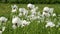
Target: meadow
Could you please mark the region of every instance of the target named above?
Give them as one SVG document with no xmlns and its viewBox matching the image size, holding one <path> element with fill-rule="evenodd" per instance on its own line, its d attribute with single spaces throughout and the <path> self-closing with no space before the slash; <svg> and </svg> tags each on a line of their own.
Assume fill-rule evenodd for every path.
<svg viewBox="0 0 60 34">
<path fill-rule="evenodd" d="M 6 25 L 6 28 L 4 32 L 2 33 L 5 34 L 60 34 L 60 27 L 57 28 L 57 27 L 48 28 L 50 27 L 46 28 L 45 25 L 46 24 L 45 21 L 39 23 L 36 21 L 35 20 L 30 23 L 32 24 L 29 24 L 29 25 L 22 28 L 20 26 L 19 28 L 17 27 L 16 29 L 12 29 L 11 25 L 12 27 L 11 17 L 12 19 L 11 10 L 11 5 L 14 5 L 12 4 L 2 4 L 4 3 L 0 4 L 0 17 L 3 16 L 7 18 L 8 18 L 8 22 L 7 20 L 5 27 Z M 60 4 L 36 4 L 34 5 L 38 6 L 39 9 L 38 9 L 42 14 L 42 11 L 45 6 L 52 7 L 54 8 L 54 12 L 55 12 L 57 16 L 55 17 L 50 19 L 53 21 L 54 21 L 54 18 L 56 18 L 55 22 L 53 23 L 58 24 L 56 23 L 60 22 L 59 18 L 57 17 L 60 17 L 60 16 L 58 16 L 60 14 L 59 10 L 60 12 Z M 27 9 L 27 4 L 16 4 L 19 8 L 22 7 Z M 18 14 L 19 13 L 15 14 L 18 15 Z"/>
</svg>

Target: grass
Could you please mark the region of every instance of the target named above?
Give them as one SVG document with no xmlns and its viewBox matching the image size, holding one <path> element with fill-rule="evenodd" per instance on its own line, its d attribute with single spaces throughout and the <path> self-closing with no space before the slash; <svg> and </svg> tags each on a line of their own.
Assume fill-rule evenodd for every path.
<svg viewBox="0 0 60 34">
<path fill-rule="evenodd" d="M 11 14 L 11 5 L 14 5 L 12 4 L 0 4 L 0 16 L 4 16 L 8 18 L 8 23 L 7 21 L 5 32 L 4 30 L 3 34 L 60 34 L 60 27 L 58 28 L 55 27 L 51 28 L 45 28 L 45 22 L 39 23 L 37 23 L 37 21 L 30 22 L 32 23 L 28 26 L 26 26 L 22 28 L 20 27 L 14 30 L 13 30 L 11 26 L 12 26 L 11 17 L 12 17 Z M 48 6 L 49 7 L 53 7 L 54 9 L 54 11 L 57 15 L 60 14 L 60 4 L 34 4 L 39 7 L 39 10 L 42 14 L 43 7 Z M 18 4 L 16 5 L 20 8 L 21 7 L 22 8 L 23 7 L 27 9 L 27 4 Z M 57 18 L 55 22 L 56 22 L 57 24 L 58 20 Z M 53 20 L 52 19 L 52 21 L 53 21 Z"/>
</svg>

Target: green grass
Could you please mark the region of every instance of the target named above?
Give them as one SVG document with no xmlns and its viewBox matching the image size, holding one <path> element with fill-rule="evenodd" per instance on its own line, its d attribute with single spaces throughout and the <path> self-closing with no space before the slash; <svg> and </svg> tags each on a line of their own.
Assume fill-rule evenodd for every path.
<svg viewBox="0 0 60 34">
<path fill-rule="evenodd" d="M 11 26 L 12 26 L 11 17 L 12 17 L 11 14 L 11 5 L 14 5 L 12 4 L 0 4 L 0 16 L 4 16 L 8 18 L 8 22 L 6 24 L 6 30 L 2 33 L 5 34 L 60 34 L 60 29 L 59 31 L 60 26 L 59 28 L 54 27 L 52 28 L 45 28 L 45 22 L 39 23 L 37 23 L 37 21 L 30 22 L 32 23 L 28 26 L 26 26 L 22 28 L 20 27 L 14 30 L 13 30 Z M 45 6 L 52 7 L 54 8 L 54 11 L 57 15 L 60 14 L 60 4 L 34 4 L 39 7 L 39 10 L 42 14 L 42 11 Z M 22 8 L 23 7 L 27 9 L 27 4 L 18 4 L 16 5 L 20 8 L 21 7 Z M 58 20 L 58 18 L 56 22 L 57 24 Z M 53 20 L 52 19 L 52 21 L 53 21 Z"/>
</svg>

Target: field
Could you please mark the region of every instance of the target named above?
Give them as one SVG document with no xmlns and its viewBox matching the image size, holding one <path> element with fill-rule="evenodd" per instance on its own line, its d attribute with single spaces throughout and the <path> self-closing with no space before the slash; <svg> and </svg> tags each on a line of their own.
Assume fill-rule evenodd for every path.
<svg viewBox="0 0 60 34">
<path fill-rule="evenodd" d="M 15 29 L 12 29 L 11 25 L 12 27 L 11 16 L 12 18 L 11 11 L 11 5 L 14 5 L 12 4 L 0 4 L 0 17 L 3 16 L 9 19 L 8 20 L 8 21 L 5 26 L 6 26 L 6 28 L 4 32 L 2 33 L 5 34 L 60 34 L 60 27 L 56 28 L 58 27 L 49 28 L 45 28 L 45 23 L 46 25 L 45 21 L 38 23 L 36 22 L 38 21 L 35 21 L 31 22 L 31 24 L 22 28 L 20 27 L 14 30 Z M 58 15 L 55 17 L 56 19 L 57 20 L 53 23 L 58 24 L 56 23 L 60 22 L 59 18 L 58 17 L 59 13 L 60 15 L 60 4 L 34 4 L 39 7 L 39 10 L 42 14 L 42 11 L 45 6 L 52 7 L 54 8 L 54 12 Z M 27 4 L 16 4 L 19 8 L 22 7 L 26 8 L 27 10 Z M 52 19 L 51 17 L 52 21 L 54 21 L 53 18 Z M 17 12 L 17 14 L 18 14 L 18 13 Z"/>
</svg>

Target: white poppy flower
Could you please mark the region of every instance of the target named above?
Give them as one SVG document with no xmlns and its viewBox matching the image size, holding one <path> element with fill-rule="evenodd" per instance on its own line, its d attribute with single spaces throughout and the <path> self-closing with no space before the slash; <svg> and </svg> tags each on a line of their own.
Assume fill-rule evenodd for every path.
<svg viewBox="0 0 60 34">
<path fill-rule="evenodd" d="M 12 18 L 12 24 L 16 26 L 20 26 L 21 25 L 21 21 L 19 17 L 16 17 Z"/>
<path fill-rule="evenodd" d="M 16 12 L 17 10 L 18 9 L 13 9 L 12 12 Z"/>
<path fill-rule="evenodd" d="M 34 11 L 33 10 L 31 14 L 33 15 L 36 15 L 36 12 Z"/>
<path fill-rule="evenodd" d="M 48 13 L 43 12 L 42 16 L 50 17 L 49 16 L 51 15 Z"/>
<path fill-rule="evenodd" d="M 31 9 L 35 8 L 35 5 L 31 4 L 28 4 L 27 7 Z"/>
<path fill-rule="evenodd" d="M 44 7 L 43 11 L 46 12 L 44 11 L 49 12 L 49 7 Z"/>
<path fill-rule="evenodd" d="M 0 22 L 6 22 L 8 19 L 4 17 L 0 17 Z"/>
<path fill-rule="evenodd" d="M 23 13 L 25 9 L 26 8 L 19 8 L 19 12 Z"/>
<path fill-rule="evenodd" d="M 27 17 L 31 20 L 41 19 L 39 18 L 41 17 L 37 15 L 37 16 L 33 14 L 32 14 Z"/>
<path fill-rule="evenodd" d="M 49 27 L 54 27 L 55 25 L 53 22 L 49 21 L 48 21 L 46 25 L 46 29 L 49 25 Z"/>
<path fill-rule="evenodd" d="M 18 8 L 16 5 L 11 5 L 12 9 L 12 12 L 16 12 Z"/>
<path fill-rule="evenodd" d="M 52 16 L 54 8 L 49 8 L 49 12 Z"/>
<path fill-rule="evenodd" d="M 21 27 L 23 27 L 30 24 L 31 23 L 25 20 L 23 20 L 22 23 Z"/>
<path fill-rule="evenodd" d="M 23 15 L 28 15 L 28 11 L 26 10 L 24 10 Z"/>
<path fill-rule="evenodd" d="M 19 10 L 23 15 L 27 15 L 28 14 L 28 10 L 27 10 L 24 8 L 19 8 Z"/>
<path fill-rule="evenodd" d="M 14 23 L 18 23 L 20 19 L 20 18 L 16 16 L 17 17 L 13 17 L 12 20 L 13 25 Z"/>
<path fill-rule="evenodd" d="M 35 9 L 34 7 L 31 11 L 32 14 L 36 14 L 38 12 L 36 12 L 38 8 L 37 6 Z"/>
</svg>

